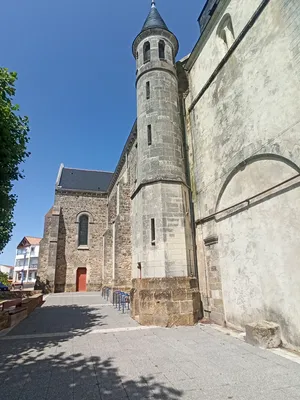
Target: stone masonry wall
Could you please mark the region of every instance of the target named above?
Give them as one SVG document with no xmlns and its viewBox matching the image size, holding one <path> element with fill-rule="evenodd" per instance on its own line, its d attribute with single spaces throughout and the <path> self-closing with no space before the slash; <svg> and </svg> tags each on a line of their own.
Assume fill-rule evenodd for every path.
<svg viewBox="0 0 300 400">
<path fill-rule="evenodd" d="M 132 258 L 131 235 L 131 229 L 130 216 L 131 208 L 130 189 L 131 185 L 127 162 L 125 162 L 117 180 L 115 184 L 110 192 L 108 200 L 108 226 L 104 236 L 105 249 L 104 250 L 104 280 L 103 284 L 116 287 L 124 286 L 131 287 L 131 266 Z M 131 157 L 132 162 L 134 163 L 135 158 Z M 135 169 L 133 165 L 133 170 Z"/>
<path fill-rule="evenodd" d="M 135 141 L 128 155 L 128 176 L 130 187 L 130 194 L 133 193 L 136 188 L 137 180 L 137 151 L 138 143 L 139 142 Z"/>
<path fill-rule="evenodd" d="M 183 325 L 192 325 L 198 322 L 201 317 L 200 298 L 197 279 L 186 277 L 166 278 L 134 279 L 131 294 L 131 316 L 135 319 L 142 325 L 155 325 L 169 327 Z"/>
<path fill-rule="evenodd" d="M 102 275 L 103 279 L 103 285 L 106 285 L 111 286 L 113 282 L 113 259 L 112 255 L 113 247 L 113 227 L 111 224 L 110 226 L 105 232 L 103 237 L 104 241 L 104 254 L 103 271 Z"/>
<path fill-rule="evenodd" d="M 78 268 L 87 268 L 87 290 L 100 290 L 102 283 L 103 247 L 103 235 L 106 229 L 107 217 L 107 195 L 76 192 L 56 191 L 55 205 L 60 206 L 61 210 L 58 239 L 57 258 L 55 281 L 55 285 L 56 291 L 76 291 L 76 274 Z M 78 225 L 77 218 L 80 213 L 87 213 L 89 216 L 89 235 L 88 246 L 82 248 L 78 247 Z"/>
<path fill-rule="evenodd" d="M 118 183 L 119 187 L 119 211 L 115 223 L 115 286 L 131 286 L 131 275 L 132 277 L 131 268 L 132 259 L 131 255 L 132 253 L 131 242 L 131 228 L 130 213 L 131 209 L 130 188 L 129 182 L 123 179 Z"/>
<path fill-rule="evenodd" d="M 37 275 L 39 281 L 41 282 L 45 282 L 49 278 L 47 277 L 48 271 L 48 267 L 49 247 L 50 231 L 51 227 L 52 207 L 46 215 L 45 214 L 44 223 L 44 230 L 43 237 L 40 243 L 39 256 L 38 268 Z"/>
</svg>

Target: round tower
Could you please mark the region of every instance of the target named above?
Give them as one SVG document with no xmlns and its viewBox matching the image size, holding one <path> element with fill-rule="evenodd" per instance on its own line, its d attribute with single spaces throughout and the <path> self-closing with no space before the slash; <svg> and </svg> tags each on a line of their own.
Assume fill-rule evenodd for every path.
<svg viewBox="0 0 300 400">
<path fill-rule="evenodd" d="M 185 177 L 183 161 L 181 125 L 178 104 L 178 84 L 175 66 L 175 60 L 178 50 L 178 41 L 174 34 L 169 31 L 164 21 L 156 8 L 155 1 L 152 1 L 151 10 L 139 34 L 133 42 L 133 54 L 136 60 L 137 119 L 138 141 L 138 151 L 139 161 L 137 181 L 140 184 L 159 179 L 176 180 L 185 182 Z"/>
<path fill-rule="evenodd" d="M 133 277 L 132 306 L 132 316 L 138 320 L 140 324 L 169 326 L 194 324 L 198 320 L 200 305 L 199 292 L 197 288 L 197 280 L 191 276 L 194 253 L 189 215 L 188 189 L 186 185 L 182 144 L 182 135 L 178 96 L 178 83 L 175 65 L 175 60 L 178 50 L 178 42 L 174 34 L 170 32 L 152 0 L 151 9 L 141 31 L 133 42 L 133 53 L 137 63 L 136 78 L 137 100 L 137 178 L 136 187 L 132 197 L 132 273 Z"/>
</svg>

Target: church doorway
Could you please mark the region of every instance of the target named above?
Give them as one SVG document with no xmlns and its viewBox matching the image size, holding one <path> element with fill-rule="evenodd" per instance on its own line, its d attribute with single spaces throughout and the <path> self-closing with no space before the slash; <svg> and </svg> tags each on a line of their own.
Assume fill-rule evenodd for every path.
<svg viewBox="0 0 300 400">
<path fill-rule="evenodd" d="M 79 292 L 86 292 L 86 275 L 87 271 L 86 268 L 79 268 L 77 269 L 76 286 L 76 291 Z"/>
</svg>

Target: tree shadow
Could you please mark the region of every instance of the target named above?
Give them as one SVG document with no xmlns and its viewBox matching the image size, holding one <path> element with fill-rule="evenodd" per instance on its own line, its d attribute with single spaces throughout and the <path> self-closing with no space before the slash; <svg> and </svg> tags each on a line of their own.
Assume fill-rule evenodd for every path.
<svg viewBox="0 0 300 400">
<path fill-rule="evenodd" d="M 181 398 L 182 392 L 178 391 L 162 380 L 160 375 L 142 375 L 135 369 L 128 369 L 131 360 L 110 357 L 103 336 L 110 340 L 109 335 L 91 333 L 95 326 L 104 325 L 101 321 L 105 316 L 95 315 L 93 307 L 53 306 L 41 308 L 42 314 L 37 314 L 40 325 L 34 332 L 33 323 L 25 324 L 30 318 L 21 322 L 22 332 L 16 328 L 8 335 L 0 339 L 0 393 L 5 393 L 5 400 L 20 400 L 45 399 L 66 400 L 143 399 L 166 399 L 175 400 Z M 56 321 L 62 318 L 63 328 L 57 326 Z M 73 327 L 68 321 L 72 321 Z"/>
<path fill-rule="evenodd" d="M 58 338 L 57 341 L 61 341 L 63 336 L 69 337 L 86 334 L 90 332 L 94 329 L 105 325 L 104 321 L 107 316 L 99 312 L 99 308 L 91 306 L 74 305 L 45 305 L 42 307 L 38 308 L 10 332 L 4 341 L 15 335 L 47 335 L 50 337 L 55 334 Z M 50 343 L 55 344 L 55 339 Z"/>
<path fill-rule="evenodd" d="M 118 355 L 118 350 L 110 343 L 106 343 L 113 337 L 108 334 L 98 334 L 94 332 L 96 328 L 106 325 L 105 319 L 110 317 L 99 312 L 99 308 L 94 306 L 64 305 L 66 306 L 50 305 L 39 308 L 20 324 L 13 329 L 7 336 L 0 338 L 0 393 L 4 393 L 5 400 L 53 399 L 58 400 L 101 400 L 108 399 L 112 400 L 127 399 L 166 399 L 175 400 L 180 398 L 183 393 L 171 387 L 157 374 L 150 374 L 145 376 L 139 372 L 130 359 Z"/>
</svg>

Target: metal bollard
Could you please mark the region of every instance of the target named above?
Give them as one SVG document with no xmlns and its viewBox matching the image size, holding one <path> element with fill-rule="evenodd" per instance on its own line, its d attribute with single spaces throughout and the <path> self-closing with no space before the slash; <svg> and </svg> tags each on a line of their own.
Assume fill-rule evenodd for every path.
<svg viewBox="0 0 300 400">
<path fill-rule="evenodd" d="M 124 294 L 122 300 L 122 312 L 124 315 L 125 309 L 125 304 L 126 294 Z"/>
<path fill-rule="evenodd" d="M 118 306 L 118 291 L 116 291 L 114 292 L 115 296 L 115 300 L 114 305 L 116 309 Z"/>
<path fill-rule="evenodd" d="M 121 308 L 121 293 L 119 293 L 119 297 L 118 301 L 119 299 L 118 304 L 118 309 L 120 312 Z"/>
</svg>

